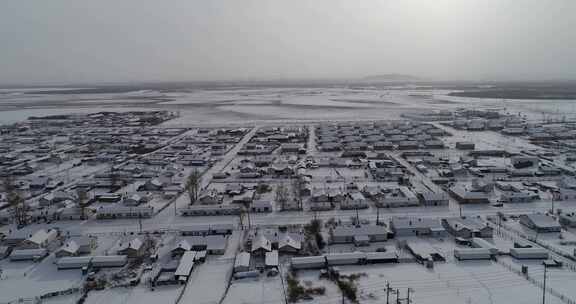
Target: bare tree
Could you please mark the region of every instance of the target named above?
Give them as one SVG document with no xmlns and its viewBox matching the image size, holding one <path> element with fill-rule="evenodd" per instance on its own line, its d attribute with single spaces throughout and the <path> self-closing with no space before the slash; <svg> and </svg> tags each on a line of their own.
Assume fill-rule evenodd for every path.
<svg viewBox="0 0 576 304">
<path fill-rule="evenodd" d="M 26 214 L 25 201 L 20 194 L 15 184 L 14 178 L 12 175 L 8 175 L 3 178 L 2 183 L 6 196 L 7 201 L 11 208 L 12 208 L 15 219 L 18 226 L 26 224 Z"/>
<path fill-rule="evenodd" d="M 116 168 L 113 166 L 110 167 L 109 175 L 112 191 L 115 191 L 117 186 L 122 186 L 123 182 L 120 179 L 119 173 L 118 173 Z"/>
<path fill-rule="evenodd" d="M 186 188 L 186 192 L 187 190 L 190 200 L 190 205 L 194 204 L 198 199 L 201 185 L 201 175 L 199 171 L 197 170 L 193 170 L 190 174 L 187 179 Z"/>
<path fill-rule="evenodd" d="M 292 179 L 292 188 L 294 196 L 298 204 L 299 209 L 302 209 L 302 190 L 303 184 L 300 178 L 298 177 Z"/>
<path fill-rule="evenodd" d="M 78 200 L 78 204 L 81 209 L 81 219 L 85 219 L 86 217 L 85 211 L 87 203 L 88 197 L 87 191 L 85 189 L 81 188 L 77 188 L 76 191 L 77 196 Z"/>
<path fill-rule="evenodd" d="M 275 194 L 276 198 L 276 200 L 281 206 L 281 210 L 285 210 L 286 206 L 286 204 L 288 201 L 288 195 L 289 197 L 287 186 L 283 183 L 281 183 L 277 185 Z"/>
</svg>

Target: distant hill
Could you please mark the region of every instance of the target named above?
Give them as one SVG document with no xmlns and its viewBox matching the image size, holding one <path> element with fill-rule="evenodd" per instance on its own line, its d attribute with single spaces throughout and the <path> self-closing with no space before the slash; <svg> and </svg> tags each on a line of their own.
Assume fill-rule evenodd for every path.
<svg viewBox="0 0 576 304">
<path fill-rule="evenodd" d="M 381 75 L 373 75 L 362 78 L 362 80 L 367 81 L 414 81 L 419 80 L 421 79 L 415 76 L 402 74 L 383 74 Z"/>
</svg>

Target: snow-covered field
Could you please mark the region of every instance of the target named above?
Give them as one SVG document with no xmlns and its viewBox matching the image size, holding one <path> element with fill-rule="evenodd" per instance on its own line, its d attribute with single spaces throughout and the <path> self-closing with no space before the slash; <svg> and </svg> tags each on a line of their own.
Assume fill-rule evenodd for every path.
<svg viewBox="0 0 576 304">
<path fill-rule="evenodd" d="M 167 123 L 167 125 L 220 123 L 279 120 L 328 120 L 397 119 L 401 113 L 428 110 L 454 109 L 458 107 L 479 108 L 503 107 L 502 100 L 447 96 L 452 90 L 431 87 L 397 86 L 373 87 L 369 86 L 353 87 L 320 86 L 316 87 L 273 88 L 233 87 L 216 89 L 164 90 L 138 90 L 119 93 L 97 93 L 90 92 L 70 94 L 36 94 L 29 89 L 24 89 L 0 95 L 0 122 L 5 123 L 14 122 L 33 115 L 60 114 L 77 112 L 114 111 L 153 109 L 163 109 L 181 111 L 181 118 Z M 544 109 L 552 111 L 559 107 L 572 107 L 570 102 L 554 101 L 554 105 L 548 102 L 529 100 L 510 100 L 505 103 L 504 107 L 531 112 L 539 112 Z"/>
</svg>

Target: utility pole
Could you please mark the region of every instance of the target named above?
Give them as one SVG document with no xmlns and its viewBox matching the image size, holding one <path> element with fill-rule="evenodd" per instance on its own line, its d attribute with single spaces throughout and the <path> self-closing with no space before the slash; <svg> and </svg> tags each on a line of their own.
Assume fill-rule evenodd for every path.
<svg viewBox="0 0 576 304">
<path fill-rule="evenodd" d="M 399 289 L 396 289 L 396 304 L 400 304 L 400 293 Z"/>
<path fill-rule="evenodd" d="M 458 203 L 459 205 L 459 216 L 462 217 L 462 206 L 460 202 Z"/>
<path fill-rule="evenodd" d="M 377 207 L 377 214 L 376 225 L 379 225 L 379 209 L 381 208 Z"/>
<path fill-rule="evenodd" d="M 247 214 L 248 226 L 249 231 L 251 228 L 251 223 L 250 212 L 250 208 L 248 207 L 245 208 L 245 213 Z"/>
<path fill-rule="evenodd" d="M 389 282 L 387 280 L 386 285 L 386 304 L 389 304 L 389 300 L 390 286 Z"/>
<path fill-rule="evenodd" d="M 141 228 L 143 228 L 142 225 L 142 215 L 143 214 L 139 213 L 139 229 L 140 233 L 141 233 L 143 229 Z"/>
<path fill-rule="evenodd" d="M 547 271 L 547 267 L 545 263 L 543 261 L 544 269 L 544 274 L 543 287 L 542 304 L 545 304 L 546 302 L 546 285 Z"/>
<path fill-rule="evenodd" d="M 407 290 L 407 304 L 410 304 L 410 292 L 413 290 L 409 287 Z"/>
</svg>

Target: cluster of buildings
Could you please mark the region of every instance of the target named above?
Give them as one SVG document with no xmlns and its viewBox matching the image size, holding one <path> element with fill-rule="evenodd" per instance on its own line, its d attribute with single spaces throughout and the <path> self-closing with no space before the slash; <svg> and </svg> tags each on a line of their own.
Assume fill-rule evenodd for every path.
<svg viewBox="0 0 576 304">
<path fill-rule="evenodd" d="M 78 220 L 93 217 L 100 219 L 143 218 L 151 217 L 157 209 L 161 208 L 183 192 L 187 176 L 194 170 L 202 172 L 232 148 L 248 132 L 248 128 L 163 128 L 155 126 L 177 115 L 166 111 L 146 112 L 100 113 L 81 115 L 60 115 L 34 118 L 26 122 L 2 127 L 1 143 L 5 144 L 3 157 L 0 161 L 4 178 L 10 178 L 19 196 L 25 200 L 25 222 L 72 220 Z M 0 195 L 0 222 L 10 222 L 13 215 L 6 195 Z"/>
<path fill-rule="evenodd" d="M 238 153 L 238 155 L 252 156 L 263 155 L 269 155 L 275 152 L 282 154 L 302 154 L 306 152 L 306 147 L 308 135 L 308 129 L 305 127 L 296 126 L 292 127 L 265 127 L 259 128 L 249 142 L 244 145 Z"/>
<path fill-rule="evenodd" d="M 325 152 L 344 151 L 370 151 L 391 150 L 444 149 L 444 144 L 439 138 L 448 135 L 445 131 L 438 128 L 431 124 L 412 121 L 389 121 L 387 122 L 355 123 L 323 124 L 319 125 L 315 131 L 317 139 L 318 150 Z"/>
</svg>

